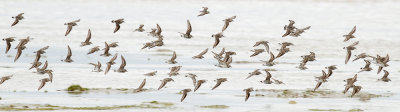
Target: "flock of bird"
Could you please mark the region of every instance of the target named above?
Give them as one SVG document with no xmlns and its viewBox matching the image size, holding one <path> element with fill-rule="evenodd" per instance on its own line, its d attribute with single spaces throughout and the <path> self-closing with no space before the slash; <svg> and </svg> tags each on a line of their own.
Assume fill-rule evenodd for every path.
<svg viewBox="0 0 400 112">
<path fill-rule="evenodd" d="M 295 44 L 288 42 L 279 43 L 281 46 L 276 56 L 270 49 L 268 41 L 262 40 L 255 43 L 253 47 L 263 46 L 264 47 L 252 50 L 253 53 L 250 57 L 256 56 L 264 52 L 268 53 L 270 56 L 269 60 L 263 61 L 265 66 L 273 66 L 276 64 L 274 60 L 285 55 L 286 53 L 290 52 L 289 46 L 293 46 Z M 387 82 L 391 80 L 388 78 L 389 72 L 383 68 L 388 66 L 389 58 L 389 54 L 384 57 L 377 55 L 376 57 L 362 53 L 358 55 L 354 55 L 356 58 L 352 61 L 356 61 L 363 58 L 367 65 L 361 68 L 360 72 L 373 70 L 370 66 L 372 60 L 378 67 L 378 74 L 383 70 L 384 74 L 382 78 L 377 80 Z M 48 74 L 49 78 L 44 78 L 40 80 L 40 85 L 38 89 L 39 90 L 44 87 L 47 82 L 52 82 L 53 76 L 52 70 L 48 68 L 48 63 L 46 60 L 41 68 L 42 62 L 40 62 L 41 55 L 50 47 L 46 46 L 36 51 L 36 58 L 29 69 L 35 68 L 37 74 Z M 214 57 L 218 62 L 217 67 L 230 68 L 233 59 L 231 55 L 236 55 L 236 52 L 230 51 L 225 51 L 224 47 L 219 53 L 211 51 L 214 55 Z M 162 31 L 160 25 L 156 24 L 156 28 L 152 28 L 148 35 L 157 38 L 157 40 L 146 42 L 141 49 L 159 47 L 164 45 Z M 294 27 L 295 21 L 289 19 L 289 24 L 284 26 L 285 33 L 281 37 L 291 36 L 294 37 L 298 37 L 307 30 L 311 28 L 311 26 L 303 28 Z M 315 92 L 322 84 L 327 82 L 328 78 L 332 76 L 333 70 L 337 69 L 336 65 L 333 65 L 326 67 L 328 74 L 322 69 L 322 76 L 315 77 L 317 83 L 314 89 Z M 224 32 L 232 21 L 237 17 L 233 16 L 224 20 L 224 25 L 221 32 L 211 35 L 215 40 L 212 48 L 215 48 L 220 42 L 220 38 L 224 38 Z M 352 97 L 360 91 L 362 87 L 354 84 L 357 80 L 357 74 L 353 75 L 355 76 L 344 80 L 346 82 L 344 92 L 344 94 L 351 88 L 353 88 Z M 168 82 L 174 81 L 171 77 L 179 75 L 179 72 L 182 66 L 172 66 L 168 74 L 170 77 L 161 80 L 161 84 L 158 89 L 159 90 L 165 87 Z M 15 55 L 14 62 L 18 60 L 26 46 L 25 45 L 32 39 L 29 37 L 20 40 L 18 45 L 14 48 L 17 50 L 17 54 Z M 314 52 L 310 52 L 310 54 L 308 55 L 301 56 L 302 59 L 300 64 L 297 68 L 305 71 L 307 62 L 316 61 L 316 57 Z M 282 81 L 272 78 L 271 69 L 263 69 L 268 76 L 260 82 L 264 84 L 284 84 Z M 197 75 L 190 73 L 184 76 L 192 79 L 194 88 L 194 92 L 200 88 L 202 84 L 208 82 L 205 80 L 196 80 Z M 355 45 L 358 45 L 359 41 L 357 41 L 348 46 L 343 48 L 348 52 L 345 58 L 345 64 L 347 64 L 352 55 L 352 51 L 356 49 Z M 118 42 L 109 43 L 105 42 L 104 52 L 100 56 L 108 57 L 112 55 L 109 53 L 110 49 L 118 46 Z M 189 39 L 193 37 L 191 34 L 192 30 L 192 27 L 189 20 L 187 20 L 187 29 L 185 33 L 177 32 L 183 37 Z M 107 74 L 110 70 L 111 66 L 115 64 L 115 60 L 119 57 L 117 53 L 106 63 L 107 65 L 104 74 Z M 77 26 L 80 19 L 63 24 L 68 26 L 65 35 L 66 37 L 72 30 L 74 26 Z M 2 39 L 6 42 L 6 49 L 5 53 L 7 54 L 11 47 L 11 43 L 16 40 L 14 36 Z M 116 25 L 113 33 L 117 33 L 120 28 L 122 23 L 124 23 L 124 18 L 110 21 Z M 125 68 L 126 62 L 122 54 L 120 57 L 122 61 L 121 65 L 115 72 L 123 73 L 128 71 Z M 343 35 L 345 38 L 344 43 L 351 39 L 355 38 L 354 34 L 356 31 L 356 26 L 347 34 Z M 217 83 L 211 88 L 214 90 L 229 79 L 226 78 L 219 78 L 213 81 Z M 102 72 L 102 65 L 99 60 L 97 63 L 89 63 L 94 66 L 93 72 Z M 20 21 L 24 19 L 23 13 L 21 13 L 14 17 L 11 17 L 15 19 L 11 26 L 17 25 Z M 74 62 L 71 58 L 72 54 L 71 48 L 68 45 L 68 54 L 65 59 L 61 60 L 62 61 L 68 63 Z M 79 46 L 85 46 L 93 44 L 90 42 L 91 36 L 91 31 L 89 28 L 86 40 Z M 208 48 L 191 58 L 196 59 L 203 59 L 205 54 L 210 50 Z M 174 50 L 172 57 L 165 63 L 172 64 L 177 64 L 176 60 L 177 56 Z M 185 99 L 188 93 L 192 91 L 192 89 L 188 88 L 182 90 L 181 102 Z M 255 75 L 261 75 L 262 73 L 259 68 L 251 72 L 246 79 L 248 79 Z M 96 46 L 88 50 L 87 55 L 100 51 L 100 46 Z M 250 92 L 254 91 L 253 88 L 248 88 L 243 90 L 246 95 L 245 100 L 246 102 L 250 96 Z M 146 79 L 144 79 L 139 87 L 134 92 L 139 92 L 145 90 L 144 87 L 146 83 Z M 207 7 L 203 7 L 203 9 L 198 16 L 203 16 L 210 13 Z M 1 84 L 10 79 L 13 75 L 1 77 L 0 84 Z M 133 31 L 137 32 L 143 32 L 145 31 L 143 23 L 138 28 Z M 147 76 L 153 76 L 157 74 L 157 70 L 143 75 Z"/>
</svg>

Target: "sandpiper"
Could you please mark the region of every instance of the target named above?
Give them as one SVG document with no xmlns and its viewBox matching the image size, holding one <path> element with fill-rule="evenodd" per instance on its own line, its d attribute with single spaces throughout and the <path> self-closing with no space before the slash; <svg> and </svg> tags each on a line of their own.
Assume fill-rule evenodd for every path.
<svg viewBox="0 0 400 112">
<path fill-rule="evenodd" d="M 65 36 L 67 36 L 71 31 L 74 25 L 75 27 L 77 24 L 77 22 L 80 22 L 80 19 L 66 23 L 63 24 L 69 26 L 67 28 L 67 32 L 66 30 Z"/>
<path fill-rule="evenodd" d="M 17 22 L 18 24 L 20 20 L 24 19 L 23 14 L 25 13 L 21 13 L 16 16 L 12 17 L 13 18 L 16 20 L 12 23 L 11 27 L 17 24 Z"/>
</svg>

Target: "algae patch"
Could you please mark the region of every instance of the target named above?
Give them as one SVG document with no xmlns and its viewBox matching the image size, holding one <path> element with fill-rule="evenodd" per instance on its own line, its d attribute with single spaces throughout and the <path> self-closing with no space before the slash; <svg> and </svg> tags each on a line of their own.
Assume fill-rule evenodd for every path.
<svg viewBox="0 0 400 112">
<path fill-rule="evenodd" d="M 361 109 L 350 109 L 349 112 L 360 112 L 364 110 Z"/>
<path fill-rule="evenodd" d="M 229 108 L 229 106 L 223 105 L 209 105 L 207 106 L 200 106 L 201 108 L 205 108 L 218 109 L 224 109 Z"/>
<path fill-rule="evenodd" d="M 339 109 L 307 109 L 310 111 L 342 111 Z"/>
<path fill-rule="evenodd" d="M 88 88 L 84 88 L 79 85 L 72 85 L 68 87 L 67 90 L 68 91 L 84 91 L 88 90 Z"/>
<path fill-rule="evenodd" d="M 290 104 L 297 104 L 297 102 L 292 100 L 292 101 L 287 102 Z"/>
</svg>

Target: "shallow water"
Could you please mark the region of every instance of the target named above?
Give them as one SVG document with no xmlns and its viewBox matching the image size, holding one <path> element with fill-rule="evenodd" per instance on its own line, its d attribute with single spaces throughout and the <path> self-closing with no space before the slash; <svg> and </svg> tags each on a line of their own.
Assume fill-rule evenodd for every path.
<svg viewBox="0 0 400 112">
<path fill-rule="evenodd" d="M 130 111 L 134 110 L 151 111 L 221 111 L 307 111 L 311 109 L 337 109 L 343 111 L 354 109 L 361 109 L 365 111 L 393 111 L 400 103 L 399 71 L 400 49 L 400 36 L 399 1 L 285 1 L 152 1 L 123 0 L 111 1 L 103 0 L 97 1 L 29 0 L 1 0 L 0 5 L 0 37 L 16 36 L 18 40 L 29 36 L 35 39 L 29 42 L 18 61 L 14 63 L 13 60 L 16 50 L 12 49 L 19 43 L 13 42 L 13 46 L 8 54 L 4 54 L 5 41 L 0 43 L 0 75 L 14 74 L 13 78 L 0 85 L 0 104 L 4 105 L 17 103 L 28 104 L 46 104 L 81 107 L 88 106 L 105 106 L 139 104 L 146 101 L 161 101 L 174 103 L 174 108 L 158 109 L 140 109 L 136 108 L 119 109 L 115 111 Z M 338 65 L 338 69 L 329 80 L 319 88 L 339 92 L 344 89 L 344 79 L 352 77 L 365 64 L 361 60 L 344 64 L 345 52 L 342 48 L 356 41 L 360 42 L 353 54 L 365 53 L 373 55 L 390 55 L 391 60 L 386 68 L 390 73 L 389 77 L 393 81 L 386 83 L 377 81 L 383 74 L 376 75 L 377 66 L 372 63 L 373 71 L 359 73 L 357 84 L 363 87 L 362 92 L 374 94 L 392 94 L 388 97 L 373 98 L 365 102 L 355 98 L 287 98 L 253 97 L 260 92 L 253 92 L 248 102 L 244 102 L 243 89 L 250 87 L 257 89 L 284 89 L 307 90 L 315 87 L 314 76 L 320 76 L 324 67 L 331 65 Z M 89 88 L 137 88 L 143 79 L 148 79 L 145 88 L 157 89 L 163 78 L 168 77 L 169 67 L 182 64 L 181 75 L 174 77 L 175 82 L 170 83 L 162 90 L 134 94 L 114 93 L 89 93 L 78 95 L 72 95 L 62 91 L 72 84 L 77 84 Z M 109 74 L 91 72 L 93 67 L 87 63 L 100 61 L 104 65 L 112 57 L 100 57 L 102 51 L 89 55 L 85 55 L 92 46 L 104 46 L 105 41 L 109 43 L 114 41 L 119 42 L 119 47 L 111 49 L 111 54 L 118 53 L 126 58 L 128 72 L 124 74 L 113 72 L 121 63 L 118 57 Z M 268 60 L 269 56 L 266 52 L 250 58 L 252 47 L 255 42 L 261 40 L 269 41 L 272 52 L 276 54 L 279 47 L 278 43 L 287 41 L 296 44 L 290 47 L 291 52 L 276 60 L 279 64 L 272 67 L 263 66 L 258 60 Z M 39 84 L 38 80 L 48 75 L 38 75 L 27 69 L 34 60 L 34 51 L 47 45 L 51 46 L 41 61 L 48 60 L 49 66 L 54 72 L 54 82 L 46 85 L 41 91 L 36 91 Z M 163 30 L 165 46 L 157 48 L 141 50 L 142 44 L 156 39 L 144 33 L 132 32 L 140 24 L 144 24 L 147 32 L 159 23 Z M 213 65 L 217 64 L 210 51 L 218 52 L 224 47 L 228 51 L 234 51 L 238 54 L 233 56 L 233 62 L 246 61 L 252 63 L 233 63 L 231 68 L 219 68 Z M 199 79 L 209 80 L 195 93 L 191 92 L 183 103 L 179 102 L 180 98 L 179 91 L 185 88 L 193 88 L 192 80 L 183 76 L 187 73 L 196 73 Z M 266 85 L 259 82 L 265 78 L 265 74 L 244 80 L 250 71 L 269 68 L 278 70 L 271 72 L 273 77 L 282 81 L 286 85 Z M 295 20 L 298 27 L 313 26 L 298 38 L 287 37 L 282 39 L 283 27 L 290 19 Z M 234 15 L 238 16 L 225 32 L 225 36 L 217 47 L 212 50 L 214 40 L 211 35 L 219 32 L 224 24 L 222 20 Z M 300 70 L 296 68 L 301 60 L 300 56 L 308 54 L 309 51 L 314 51 L 318 60 L 307 64 L 308 70 Z M 194 39 L 185 39 L 179 36 L 179 32 L 185 31 L 187 18 L 192 23 Z M 64 36 L 66 28 L 65 23 L 76 19 L 82 19 L 68 36 Z M 357 25 L 356 38 L 344 43 L 342 35 L 348 33 L 354 25 Z M 119 18 L 125 18 L 126 23 L 122 24 L 119 32 L 113 34 L 114 25 L 109 21 Z M 23 11 L 26 18 L 14 27 L 9 27 L 13 21 L 11 17 Z M 74 63 L 64 63 L 60 61 L 67 55 L 67 44 L 72 48 Z M 91 29 L 93 45 L 80 47 L 80 42 L 84 41 L 89 28 Z M 221 77 L 225 77 L 229 80 L 214 91 L 209 90 L 216 83 L 212 81 Z M 172 65 L 164 63 L 172 54 L 172 50 L 176 51 L 178 56 L 176 65 Z M 209 6 L 211 14 L 200 17 L 196 17 L 202 6 Z M 202 60 L 193 60 L 191 57 L 197 54 L 209 47 L 209 51 Z M 206 105 L 228 105 L 228 109 L 213 109 L 199 108 Z M 152 77 L 146 77 L 142 74 L 150 72 L 158 70 L 157 76 Z M 293 100 L 298 104 L 289 104 Z M 57 110 L 61 111 L 73 111 L 71 110 Z"/>
</svg>

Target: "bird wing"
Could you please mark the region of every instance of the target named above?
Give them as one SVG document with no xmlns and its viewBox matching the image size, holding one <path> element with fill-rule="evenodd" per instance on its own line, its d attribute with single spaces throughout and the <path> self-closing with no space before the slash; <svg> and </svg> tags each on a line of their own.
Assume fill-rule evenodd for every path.
<svg viewBox="0 0 400 112">
<path fill-rule="evenodd" d="M 222 31 L 225 31 L 228 27 L 230 22 L 229 21 L 225 21 L 225 23 L 222 29 Z"/>
<path fill-rule="evenodd" d="M 319 88 L 322 84 L 322 82 L 318 82 L 315 88 L 314 87 L 314 91 Z"/>
<path fill-rule="evenodd" d="M 181 102 L 186 98 L 187 94 L 186 90 L 185 92 L 184 90 L 181 98 Z"/>
<path fill-rule="evenodd" d="M 108 44 L 105 42 L 104 54 L 107 54 L 108 53 L 110 48 Z"/>
<path fill-rule="evenodd" d="M 6 49 L 5 54 L 6 52 L 6 55 L 11 47 L 11 42 L 6 42 L 7 46 L 6 44 Z"/>
<path fill-rule="evenodd" d="M 383 68 L 382 66 L 378 66 L 378 69 L 377 74 L 379 74 Z"/>
<path fill-rule="evenodd" d="M 97 66 L 97 64 L 91 63 L 89 63 L 90 65 Z"/>
<path fill-rule="evenodd" d="M 49 75 L 50 82 L 51 81 L 52 83 L 53 75 L 51 71 L 47 71 L 49 72 L 45 72 Z"/>
<path fill-rule="evenodd" d="M 190 34 L 192 31 L 192 27 L 189 20 L 187 20 L 187 29 L 186 34 L 189 35 L 190 35 Z"/>
<path fill-rule="evenodd" d="M 323 77 L 327 77 L 327 75 L 325 71 L 323 69 L 322 71 Z"/>
<path fill-rule="evenodd" d="M 195 77 L 197 76 L 194 76 L 191 78 L 194 86 L 195 87 L 197 82 Z"/>
<path fill-rule="evenodd" d="M 198 80 L 197 83 L 195 87 L 194 92 L 198 90 L 200 87 L 202 83 L 201 84 Z"/>
<path fill-rule="evenodd" d="M 117 59 L 118 53 L 116 53 L 113 58 L 110 59 L 109 63 L 111 63 L 115 61 Z"/>
<path fill-rule="evenodd" d="M 137 89 L 138 90 L 144 89 L 142 88 L 144 87 L 146 83 L 146 79 L 144 79 L 141 84 Z"/>
<path fill-rule="evenodd" d="M 351 31 L 350 31 L 348 35 L 353 35 L 356 31 L 356 26 L 354 26 Z"/>
<path fill-rule="evenodd" d="M 117 22 L 116 24 L 115 22 L 116 26 L 113 33 L 116 33 L 120 28 L 120 26 Z"/>
<path fill-rule="evenodd" d="M 0 79 L 0 84 L 4 83 L 5 81 L 5 79 L 3 78 Z"/>
<path fill-rule="evenodd" d="M 386 63 L 389 62 L 390 57 L 389 57 L 388 53 L 382 62 Z"/>
<path fill-rule="evenodd" d="M 177 58 L 176 52 L 174 51 L 172 56 L 170 60 L 173 61 Z"/>
<path fill-rule="evenodd" d="M 359 41 L 357 41 L 352 44 L 348 46 L 350 47 L 354 47 L 359 44 Z"/>
<path fill-rule="evenodd" d="M 126 65 L 126 61 L 122 55 L 121 54 L 121 58 L 122 62 L 120 66 L 120 68 L 124 68 Z"/>
<path fill-rule="evenodd" d="M 255 74 L 250 74 L 249 76 L 244 79 L 247 79 L 253 76 Z"/>
<path fill-rule="evenodd" d="M 49 47 L 50 46 L 46 46 L 42 48 L 37 51 L 43 51 L 48 49 Z"/>
<path fill-rule="evenodd" d="M 72 25 L 68 25 L 67 30 L 65 36 L 67 36 L 70 32 L 71 31 L 73 26 Z"/>
<path fill-rule="evenodd" d="M 157 24 L 157 30 L 156 34 L 159 35 L 161 35 L 162 30 L 160 26 Z"/>
<path fill-rule="evenodd" d="M 359 90 L 355 87 L 353 87 L 353 91 L 351 97 L 353 97 L 358 91 Z"/>
<path fill-rule="evenodd" d="M 85 42 L 88 43 L 90 41 L 91 37 L 91 30 L 89 28 L 88 32 Z"/>
<path fill-rule="evenodd" d="M 21 13 L 16 16 L 21 16 L 25 13 Z"/>
<path fill-rule="evenodd" d="M 351 56 L 351 49 L 350 51 L 348 48 L 347 53 L 345 61 L 345 64 L 347 64 Z"/>
<path fill-rule="evenodd" d="M 382 71 L 384 71 L 384 75 L 383 78 L 387 78 L 389 74 L 389 72 L 385 70 Z"/>
<path fill-rule="evenodd" d="M 270 58 L 268 62 L 273 62 L 273 61 L 275 58 L 274 54 L 271 52 L 270 54 Z"/>
<path fill-rule="evenodd" d="M 227 61 L 226 62 L 226 63 L 228 66 L 231 62 L 232 64 L 233 57 L 229 57 Z"/>
<path fill-rule="evenodd" d="M 38 89 L 39 90 L 45 86 L 46 82 L 43 78 L 41 81 L 41 83 Z"/>
<path fill-rule="evenodd" d="M 221 56 L 225 53 L 225 49 L 224 47 L 218 55 Z"/>
<path fill-rule="evenodd" d="M 14 62 L 16 62 L 18 60 L 22 53 L 22 48 L 19 47 L 17 51 L 17 53 L 15 57 Z"/>
<path fill-rule="evenodd" d="M 250 96 L 250 92 L 246 91 L 246 95 L 245 100 L 246 102 Z"/>
<path fill-rule="evenodd" d="M 213 90 L 220 86 L 222 82 L 221 81 L 217 81 L 216 85 L 211 89 Z"/>
<path fill-rule="evenodd" d="M 271 52 L 269 50 L 269 45 L 267 44 L 265 44 L 266 49 L 267 53 Z"/>
<path fill-rule="evenodd" d="M 162 79 L 162 82 L 158 89 L 158 90 L 162 89 L 166 84 L 168 82 L 164 79 L 163 81 Z"/>
<path fill-rule="evenodd" d="M 364 68 L 368 68 L 370 66 L 371 62 L 368 60 L 363 60 L 366 62 L 366 66 L 365 64 Z"/>
<path fill-rule="evenodd" d="M 257 42 L 252 46 L 254 47 L 259 46 L 262 42 L 263 41 L 259 41 Z"/>
<path fill-rule="evenodd" d="M 284 37 L 290 34 L 291 32 L 291 30 L 290 29 L 286 29 L 286 32 L 281 36 Z"/>
<path fill-rule="evenodd" d="M 73 21 L 69 22 L 72 23 L 80 22 L 80 19 Z"/>
<path fill-rule="evenodd" d="M 215 41 L 213 47 L 214 48 L 218 45 L 220 41 L 219 38 L 215 37 Z"/>
<path fill-rule="evenodd" d="M 102 65 L 98 60 L 98 66 L 97 64 L 99 71 Z"/>
<path fill-rule="evenodd" d="M 352 81 L 355 82 L 357 81 L 357 75 L 356 73 L 354 77 L 353 75 Z"/>
<path fill-rule="evenodd" d="M 112 64 L 111 63 L 107 63 L 107 67 L 104 74 L 107 74 L 110 69 Z"/>
<path fill-rule="evenodd" d="M 203 16 L 207 13 L 203 11 L 205 10 L 199 12 L 201 13 L 197 16 Z"/>
<path fill-rule="evenodd" d="M 65 59 L 70 59 L 72 55 L 72 52 L 70 47 L 69 46 L 68 44 L 68 51 L 67 58 Z"/>
<path fill-rule="evenodd" d="M 206 49 L 199 54 L 199 56 L 201 56 L 207 53 L 208 52 L 208 48 Z"/>
<path fill-rule="evenodd" d="M 48 65 L 48 61 L 46 59 L 45 63 L 41 69 L 43 70 L 47 69 Z"/>
<path fill-rule="evenodd" d="M 179 71 L 181 68 L 181 66 L 177 66 L 177 68 L 176 66 L 174 70 L 173 68 L 173 72 L 179 72 Z"/>
<path fill-rule="evenodd" d="M 18 17 L 17 19 L 15 16 L 15 21 L 13 22 L 11 26 L 13 26 L 17 24 L 18 23 L 19 23 Z"/>
<path fill-rule="evenodd" d="M 267 75 L 266 80 L 270 80 L 270 79 L 272 76 L 269 71 L 266 71 Z"/>
</svg>

